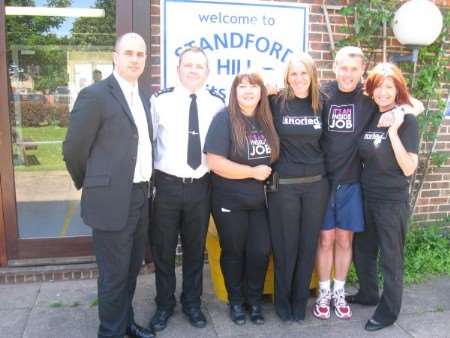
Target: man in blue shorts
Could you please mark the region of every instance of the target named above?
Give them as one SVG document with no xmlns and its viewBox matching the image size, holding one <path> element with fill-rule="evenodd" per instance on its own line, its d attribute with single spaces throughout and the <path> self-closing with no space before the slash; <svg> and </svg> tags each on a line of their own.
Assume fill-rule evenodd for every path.
<svg viewBox="0 0 450 338">
<path fill-rule="evenodd" d="M 313 309 L 313 314 L 320 319 L 329 319 L 332 305 L 337 317 L 341 319 L 351 319 L 352 312 L 345 299 L 345 282 L 352 258 L 352 241 L 354 232 L 360 232 L 364 230 L 364 223 L 362 197 L 359 181 L 361 166 L 357 151 L 358 141 L 371 118 L 376 110 L 376 106 L 369 97 L 364 94 L 361 81 L 364 70 L 364 56 L 362 50 L 357 47 L 344 47 L 338 51 L 335 58 L 333 69 L 336 75 L 336 80 L 322 86 L 322 90 L 326 97 L 322 111 L 323 131 L 321 143 L 325 153 L 327 174 L 330 181 L 331 194 L 320 236 L 317 257 L 317 270 L 319 277 L 319 286 L 320 292 Z M 333 263 L 335 276 L 332 290 L 330 278 Z"/>
</svg>

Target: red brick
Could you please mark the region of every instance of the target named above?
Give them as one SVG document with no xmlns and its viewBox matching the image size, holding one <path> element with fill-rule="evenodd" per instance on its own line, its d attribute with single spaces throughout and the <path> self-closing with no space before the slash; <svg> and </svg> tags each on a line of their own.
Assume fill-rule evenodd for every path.
<svg viewBox="0 0 450 338">
<path fill-rule="evenodd" d="M 434 174 L 436 175 L 432 174 L 428 174 L 426 177 L 426 180 L 429 181 L 441 181 L 442 179 L 442 175 Z"/>
<path fill-rule="evenodd" d="M 438 206 L 419 206 L 418 208 L 417 206 L 415 212 L 418 213 L 427 213 L 435 211 L 438 211 Z"/>
<path fill-rule="evenodd" d="M 440 205 L 439 207 L 439 211 L 450 211 L 450 205 L 448 204 L 444 204 L 446 205 Z"/>
<path fill-rule="evenodd" d="M 310 33 L 309 36 L 309 41 L 312 42 L 310 41 L 318 42 L 322 42 L 322 37 L 326 35 L 325 34 L 319 33 Z"/>
<path fill-rule="evenodd" d="M 327 32 L 326 26 L 321 24 L 311 24 L 310 27 L 310 31 L 313 32 Z"/>
<path fill-rule="evenodd" d="M 446 143 L 441 142 L 437 142 L 435 149 L 438 150 L 445 150 L 446 148 Z"/>
<path fill-rule="evenodd" d="M 435 205 L 438 204 L 438 205 L 441 204 L 448 203 L 448 198 L 444 197 L 439 197 L 435 198 L 431 198 L 430 203 Z"/>
<path fill-rule="evenodd" d="M 328 43 L 316 42 L 312 42 L 314 43 L 310 43 L 310 49 L 317 51 L 322 50 L 320 51 L 325 51 L 329 50 L 330 46 L 330 44 Z"/>
<path fill-rule="evenodd" d="M 330 23 L 335 24 L 337 24 L 346 25 L 346 21 L 345 17 L 344 17 L 340 15 L 332 15 L 334 16 L 329 16 L 330 20 Z"/>
<path fill-rule="evenodd" d="M 448 182 L 444 182 L 440 181 L 442 182 L 432 183 L 431 184 L 431 188 L 434 189 L 443 189 L 448 188 L 450 187 L 450 183 Z"/>
<path fill-rule="evenodd" d="M 312 24 L 322 24 L 324 22 L 324 18 L 323 15 L 313 14 L 312 13 L 309 17 L 309 23 Z"/>
<path fill-rule="evenodd" d="M 333 60 L 333 56 L 332 56 L 331 52 L 327 51 L 323 51 L 325 52 L 322 52 L 322 59 L 325 60 Z"/>
<path fill-rule="evenodd" d="M 442 220 L 442 219 L 447 217 L 447 214 L 445 213 L 432 213 L 428 214 L 428 216 L 429 219 L 438 220 Z"/>
<path fill-rule="evenodd" d="M 150 12 L 152 16 L 153 15 L 159 16 L 160 14 L 160 7 L 158 6 L 152 5 L 151 8 Z"/>
<path fill-rule="evenodd" d="M 420 221 L 418 222 L 426 220 L 429 218 L 429 214 L 417 214 L 419 215 L 414 215 L 413 219 L 416 221 Z"/>
<path fill-rule="evenodd" d="M 313 5 L 311 7 L 311 14 L 323 14 L 323 11 L 321 6 L 317 6 Z"/>
<path fill-rule="evenodd" d="M 440 195 L 440 191 L 438 190 L 431 190 L 427 191 L 422 191 L 420 195 L 422 197 L 436 197 Z"/>
<path fill-rule="evenodd" d="M 419 198 L 417 202 L 417 205 L 429 205 L 430 203 L 430 199 L 428 198 Z"/>
</svg>

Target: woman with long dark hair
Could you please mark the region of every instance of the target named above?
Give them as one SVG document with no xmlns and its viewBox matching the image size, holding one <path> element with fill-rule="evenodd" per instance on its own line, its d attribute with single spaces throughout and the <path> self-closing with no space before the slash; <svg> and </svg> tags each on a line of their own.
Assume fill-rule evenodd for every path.
<svg viewBox="0 0 450 338">
<path fill-rule="evenodd" d="M 251 321 L 256 324 L 264 324 L 264 319 L 261 308 L 261 300 L 265 276 L 270 250 L 270 241 L 265 199 L 264 182 L 271 173 L 270 164 L 277 159 L 279 152 L 279 142 L 273 123 L 267 96 L 267 91 L 260 76 L 255 73 L 245 73 L 235 77 L 230 91 L 229 104 L 226 110 L 218 113 L 212 122 L 205 141 L 204 151 L 207 155 L 208 166 L 212 172 L 212 212 L 218 231 L 221 248 L 220 263 L 226 286 L 230 308 L 230 317 L 235 324 L 242 325 L 247 321 L 244 306 L 248 305 Z"/>
<path fill-rule="evenodd" d="M 349 302 L 367 305 L 377 305 L 375 312 L 366 324 L 365 329 L 369 331 L 379 330 L 394 323 L 399 315 L 402 301 L 404 248 L 409 212 L 409 178 L 416 169 L 418 162 L 418 125 L 414 115 L 405 113 L 401 106 L 413 105 L 404 78 L 399 67 L 389 63 L 377 64 L 369 74 L 366 84 L 366 92 L 377 104 L 379 111 L 373 118 L 359 143 L 359 153 L 363 163 L 361 181 L 364 197 L 365 231 L 355 235 L 354 260 L 360 284 L 359 292 L 355 295 L 347 296 Z M 392 112 L 393 121 L 390 127 L 378 127 L 379 120 L 386 112 Z M 379 252 L 381 270 L 384 278 L 383 291 L 380 299 L 378 286 L 377 259 Z"/>
</svg>

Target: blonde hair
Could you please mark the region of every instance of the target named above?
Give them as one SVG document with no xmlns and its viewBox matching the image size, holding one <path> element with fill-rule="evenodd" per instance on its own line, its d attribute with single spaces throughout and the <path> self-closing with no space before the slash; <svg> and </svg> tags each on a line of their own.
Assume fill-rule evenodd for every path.
<svg viewBox="0 0 450 338">
<path fill-rule="evenodd" d="M 308 91 L 308 94 L 311 100 L 312 108 L 315 115 L 320 114 L 321 107 L 320 103 L 318 75 L 317 68 L 314 61 L 310 55 L 306 53 L 299 53 L 299 54 L 292 56 L 289 60 L 285 69 L 284 76 L 284 87 L 285 89 L 282 93 L 283 100 L 281 104 L 285 105 L 287 100 L 295 97 L 293 89 L 289 83 L 288 79 L 291 68 L 294 61 L 298 61 L 302 63 L 305 67 L 306 71 L 310 77 L 311 81 Z"/>
<path fill-rule="evenodd" d="M 361 48 L 354 46 L 347 46 L 342 48 L 336 53 L 336 54 L 334 62 L 335 64 L 345 58 L 350 57 L 350 58 L 359 57 L 361 58 L 363 65 L 365 62 L 364 54 Z"/>
</svg>

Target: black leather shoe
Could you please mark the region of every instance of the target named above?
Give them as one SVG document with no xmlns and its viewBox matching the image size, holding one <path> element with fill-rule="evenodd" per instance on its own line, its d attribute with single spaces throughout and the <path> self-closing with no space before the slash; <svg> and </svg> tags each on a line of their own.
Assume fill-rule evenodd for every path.
<svg viewBox="0 0 450 338">
<path fill-rule="evenodd" d="M 368 306 L 374 306 L 378 304 L 378 300 L 373 300 L 369 301 L 360 296 L 359 293 L 355 293 L 357 294 L 350 295 L 346 295 L 345 298 L 348 303 L 353 304 L 358 304 Z"/>
<path fill-rule="evenodd" d="M 243 305 L 239 304 L 231 305 L 230 303 L 230 317 L 233 322 L 237 325 L 244 325 L 246 322 L 246 315 L 244 310 Z"/>
<path fill-rule="evenodd" d="M 248 309 L 250 318 L 250 321 L 255 324 L 260 325 L 264 324 L 265 321 L 262 313 L 262 309 L 260 305 L 249 305 Z"/>
<path fill-rule="evenodd" d="M 183 312 L 188 318 L 191 325 L 197 328 L 202 328 L 206 327 L 207 323 L 206 317 L 204 315 L 199 307 L 192 307 L 188 308 L 183 308 Z"/>
<path fill-rule="evenodd" d="M 167 310 L 157 309 L 150 322 L 150 327 L 155 331 L 161 331 L 165 329 L 167 325 L 168 319 L 172 316 L 173 312 L 173 310 Z"/>
<path fill-rule="evenodd" d="M 368 331 L 372 332 L 373 331 L 377 331 L 393 324 L 384 324 L 377 321 L 372 318 L 370 318 L 367 322 L 365 326 L 365 330 Z"/>
<path fill-rule="evenodd" d="M 144 328 L 140 326 L 135 323 L 132 323 L 127 327 L 126 332 L 127 335 L 132 338 L 154 338 L 155 334 L 152 328 Z"/>
</svg>

